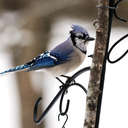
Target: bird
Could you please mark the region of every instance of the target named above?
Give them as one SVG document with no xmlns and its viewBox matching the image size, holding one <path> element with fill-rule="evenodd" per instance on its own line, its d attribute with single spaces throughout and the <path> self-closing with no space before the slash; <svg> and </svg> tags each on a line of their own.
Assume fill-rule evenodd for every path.
<svg viewBox="0 0 128 128">
<path fill-rule="evenodd" d="M 87 50 L 88 42 L 93 41 L 95 38 L 89 36 L 89 34 L 86 29 L 79 25 L 73 25 L 72 24 L 71 29 L 69 32 L 70 36 L 63 42 L 56 46 L 56 47 L 49 51 L 46 51 L 42 53 L 36 57 L 29 61 L 24 64 L 9 69 L 2 72 L 0 72 L 0 74 L 5 74 L 10 72 L 23 71 L 32 71 L 39 70 L 46 71 L 50 73 L 54 76 L 59 76 L 64 75 L 72 71 L 81 65 L 84 60 L 87 53 Z"/>
</svg>

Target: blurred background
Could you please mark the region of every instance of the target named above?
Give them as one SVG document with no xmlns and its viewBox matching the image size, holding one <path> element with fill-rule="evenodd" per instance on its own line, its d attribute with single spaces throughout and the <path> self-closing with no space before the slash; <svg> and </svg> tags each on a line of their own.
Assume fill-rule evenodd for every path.
<svg viewBox="0 0 128 128">
<path fill-rule="evenodd" d="M 0 72 L 4 70 L 24 63 L 48 49 L 48 50 L 52 48 L 61 42 L 65 40 L 69 36 L 70 26 L 73 24 L 77 24 L 81 25 L 86 28 L 89 32 L 91 36 L 95 37 L 95 29 L 93 26 L 93 22 L 97 17 L 97 7 L 96 9 L 97 1 L 95 0 L 37 0 L 0 0 L 0 41 L 1 39 L 0 48 Z M 60 83 L 54 78 L 48 74 L 41 72 L 20 72 L 16 73 L 12 73 L 0 76 L 0 127 L 11 128 L 49 128 L 53 127 L 57 128 L 61 128 L 63 124 L 65 119 L 62 118 L 60 122 L 58 122 L 57 116 L 59 112 L 58 101 L 46 117 L 44 122 L 37 127 L 33 121 L 33 110 L 36 99 L 40 96 L 44 97 L 43 98 L 42 103 L 42 110 L 44 110 L 48 104 L 52 99 L 58 91 Z M 127 65 L 128 55 L 123 60 L 113 65 L 107 63 L 107 68 L 105 86 L 101 115 L 100 127 L 106 128 L 109 127 L 115 127 L 119 128 L 128 126 L 127 122 L 128 106 L 127 100 L 128 94 L 127 92 L 128 88 L 127 86 L 128 84 L 126 72 L 128 69 Z M 71 99 L 71 104 L 69 110 L 69 119 L 66 125 L 66 128 L 71 128 L 73 127 L 78 128 L 82 128 L 84 120 L 86 99 L 85 94 L 77 87 L 73 87 L 75 88 L 69 90 L 67 97 Z M 114 19 L 114 21 L 111 38 L 110 46 L 116 41 L 124 35 L 128 33 L 128 23 L 123 23 L 119 21 Z M 125 39 L 118 48 L 115 49 L 112 55 L 112 58 L 115 58 L 121 55 L 128 47 L 128 39 Z M 118 13 L 120 16 L 128 19 L 128 1 L 124 0 L 118 8 Z M 82 75 L 78 80 L 79 81 L 84 84 L 87 89 L 89 77 L 89 72 Z M 67 75 L 71 75 L 78 70 L 83 67 L 91 65 L 91 59 L 87 57 L 87 60 L 75 71 Z M 94 47 L 94 41 L 91 45 L 90 43 L 88 49 L 88 54 L 92 54 Z"/>
</svg>

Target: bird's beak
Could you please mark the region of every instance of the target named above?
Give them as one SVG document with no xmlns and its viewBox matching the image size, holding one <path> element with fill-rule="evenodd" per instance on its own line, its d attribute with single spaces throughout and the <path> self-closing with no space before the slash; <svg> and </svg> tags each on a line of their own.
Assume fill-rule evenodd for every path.
<svg viewBox="0 0 128 128">
<path fill-rule="evenodd" d="M 88 37 L 87 40 L 88 41 L 92 41 L 96 39 L 92 37 Z"/>
</svg>

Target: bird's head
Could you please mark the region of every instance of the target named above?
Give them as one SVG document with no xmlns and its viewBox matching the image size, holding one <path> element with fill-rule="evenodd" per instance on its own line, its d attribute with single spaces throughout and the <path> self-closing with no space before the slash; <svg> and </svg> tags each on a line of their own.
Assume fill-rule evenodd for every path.
<svg viewBox="0 0 128 128">
<path fill-rule="evenodd" d="M 72 30 L 70 32 L 71 35 L 70 35 L 73 45 L 81 50 L 81 51 L 86 52 L 86 48 L 89 41 L 93 41 L 95 39 L 92 37 L 90 37 L 87 31 L 87 30 L 82 27 L 78 25 L 72 25 Z"/>
</svg>

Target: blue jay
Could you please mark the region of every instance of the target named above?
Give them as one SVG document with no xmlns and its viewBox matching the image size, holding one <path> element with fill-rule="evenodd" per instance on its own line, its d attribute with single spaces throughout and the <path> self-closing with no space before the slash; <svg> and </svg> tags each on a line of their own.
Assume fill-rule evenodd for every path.
<svg viewBox="0 0 128 128">
<path fill-rule="evenodd" d="M 4 74 L 10 72 L 26 70 L 27 71 L 38 70 L 42 69 L 47 71 L 51 73 L 55 76 L 64 75 L 69 72 L 70 72 L 79 66 L 83 61 L 87 52 L 87 46 L 89 41 L 93 41 L 95 39 L 91 37 L 90 37 L 87 31 L 87 30 L 82 27 L 78 25 L 72 25 L 72 29 L 70 32 L 70 37 L 65 41 L 57 46 L 52 50 L 51 51 L 47 51 L 41 54 L 30 61 L 22 65 L 17 66 L 8 70 L 1 72 L 0 74 Z"/>
</svg>

